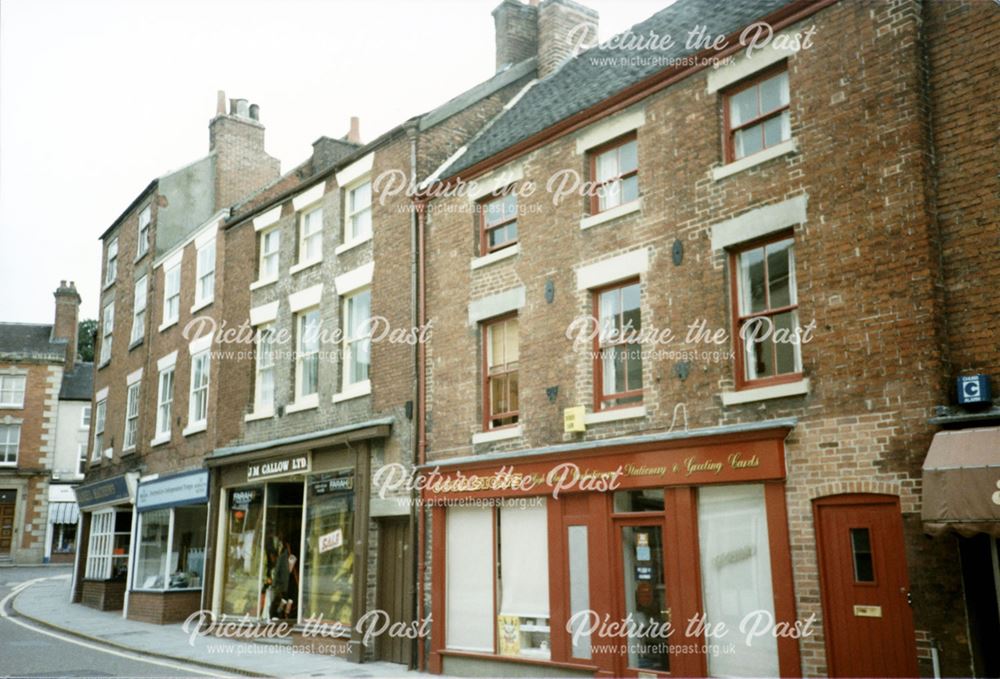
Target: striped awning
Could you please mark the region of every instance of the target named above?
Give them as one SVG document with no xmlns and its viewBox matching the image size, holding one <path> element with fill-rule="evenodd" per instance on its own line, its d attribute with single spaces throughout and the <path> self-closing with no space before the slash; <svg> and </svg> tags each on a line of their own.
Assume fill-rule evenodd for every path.
<svg viewBox="0 0 1000 679">
<path fill-rule="evenodd" d="M 73 502 L 52 502 L 49 506 L 49 523 L 54 524 L 77 524 L 79 516 L 79 511 L 77 503 Z"/>
</svg>

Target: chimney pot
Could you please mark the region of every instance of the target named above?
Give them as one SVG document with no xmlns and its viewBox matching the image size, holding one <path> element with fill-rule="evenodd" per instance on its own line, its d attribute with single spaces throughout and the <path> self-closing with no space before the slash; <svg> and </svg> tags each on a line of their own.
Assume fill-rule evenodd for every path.
<svg viewBox="0 0 1000 679">
<path fill-rule="evenodd" d="M 259 106 L 256 104 L 251 104 L 249 107 L 249 118 L 255 121 L 259 121 Z"/>
<path fill-rule="evenodd" d="M 226 111 L 226 101 L 225 92 L 222 90 L 218 90 L 217 95 L 217 106 L 216 115 L 225 115 Z"/>
</svg>

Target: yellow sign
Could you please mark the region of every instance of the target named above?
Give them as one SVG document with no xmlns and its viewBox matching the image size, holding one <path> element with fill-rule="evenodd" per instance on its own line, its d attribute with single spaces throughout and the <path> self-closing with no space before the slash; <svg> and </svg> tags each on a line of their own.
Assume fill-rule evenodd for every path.
<svg viewBox="0 0 1000 679">
<path fill-rule="evenodd" d="M 585 406 L 576 406 L 564 409 L 564 432 L 568 433 L 575 432 L 582 432 L 586 430 L 586 426 L 584 421 L 585 413 Z"/>
<path fill-rule="evenodd" d="M 501 655 L 514 656 L 520 655 L 520 618 L 516 616 L 512 616 L 498 615 L 499 642 L 499 652 Z"/>
</svg>

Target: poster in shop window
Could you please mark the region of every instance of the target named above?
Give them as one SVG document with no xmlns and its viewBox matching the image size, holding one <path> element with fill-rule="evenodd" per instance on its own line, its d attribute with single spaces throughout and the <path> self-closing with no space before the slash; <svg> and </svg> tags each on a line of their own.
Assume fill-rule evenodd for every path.
<svg viewBox="0 0 1000 679">
<path fill-rule="evenodd" d="M 520 618 L 516 616 L 498 615 L 499 645 L 499 653 L 502 655 L 515 656 L 520 656 Z"/>
</svg>

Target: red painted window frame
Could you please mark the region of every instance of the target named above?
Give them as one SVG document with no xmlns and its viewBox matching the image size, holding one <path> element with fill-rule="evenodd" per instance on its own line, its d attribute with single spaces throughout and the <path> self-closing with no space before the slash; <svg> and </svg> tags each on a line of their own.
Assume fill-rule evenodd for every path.
<svg viewBox="0 0 1000 679">
<path fill-rule="evenodd" d="M 735 384 L 737 390 L 787 383 L 802 380 L 803 371 L 788 373 L 750 380 L 746 378 L 744 344 L 740 334 L 741 324 L 752 318 L 775 315 L 799 309 L 798 303 L 772 309 L 768 306 L 764 311 L 742 315 L 740 311 L 739 286 L 739 256 L 745 252 L 763 247 L 771 243 L 795 237 L 793 230 L 789 229 L 740 244 L 729 251 L 733 346 L 735 351 Z M 764 262 L 765 286 L 765 299 L 769 306 L 769 295 L 766 256 Z"/>
<path fill-rule="evenodd" d="M 596 215 L 608 210 L 600 210 L 599 203 L 599 194 L 603 187 L 610 183 L 638 175 L 639 162 L 638 157 L 637 133 L 633 131 L 589 150 L 588 155 L 589 178 L 591 189 L 589 199 L 590 215 Z M 596 169 L 596 163 L 597 157 L 609 151 L 623 146 L 631 142 L 636 142 L 637 161 L 635 170 L 611 178 L 598 184 Z"/>
<path fill-rule="evenodd" d="M 519 242 L 519 236 L 498 246 L 493 247 L 489 246 L 489 232 L 518 221 L 518 209 L 515 194 L 515 207 L 514 216 L 507 220 L 493 225 L 487 225 L 486 218 L 487 212 L 486 208 L 488 204 L 504 198 L 513 191 L 513 186 L 509 186 L 498 192 L 494 192 L 478 201 L 479 221 L 480 255 L 483 256 L 513 246 Z"/>
<path fill-rule="evenodd" d="M 494 418 L 491 414 L 492 399 L 491 401 L 490 378 L 488 360 L 490 328 L 512 320 L 519 320 L 516 312 L 492 318 L 481 323 L 482 347 L 482 364 L 481 368 L 482 380 L 482 424 L 484 432 L 495 431 L 518 426 L 520 424 L 519 409 L 505 412 L 500 414 L 500 419 L 512 417 L 516 418 L 514 422 L 491 428 L 490 423 Z M 505 370 L 502 374 L 506 375 L 519 370 L 519 366 L 513 370 Z M 518 344 L 520 344 L 520 335 L 518 322 Z M 520 358 L 520 345 L 517 352 Z M 520 387 L 520 378 L 517 385 Z"/>
<path fill-rule="evenodd" d="M 770 148 L 762 138 L 764 144 L 760 150 L 738 159 L 735 156 L 734 136 L 737 131 L 760 124 L 769 119 L 779 116 L 784 112 L 790 110 L 791 94 L 791 84 L 789 80 L 789 104 L 758 115 L 754 118 L 734 128 L 730 125 L 730 98 L 748 89 L 759 86 L 763 82 L 781 73 L 788 71 L 787 63 L 782 61 L 722 91 L 723 135 L 725 162 L 729 163 L 751 157 Z M 758 106 L 760 100 L 758 94 Z M 763 127 L 761 133 L 763 139 Z"/>
<path fill-rule="evenodd" d="M 594 338 L 594 357 L 593 361 L 594 377 L 594 412 L 600 412 L 631 407 L 636 407 L 642 404 L 644 389 L 632 390 L 611 394 L 606 397 L 603 393 L 603 368 L 602 349 L 607 347 L 628 344 L 624 342 L 618 342 L 614 344 L 601 344 L 601 334 L 600 297 L 603 293 L 616 289 L 621 289 L 633 285 L 640 285 L 640 315 L 641 313 L 641 280 L 637 278 L 631 278 L 606 285 L 592 290 L 592 307 L 593 317 L 596 321 L 598 330 Z M 604 401 L 639 396 L 639 401 L 613 406 L 603 406 Z M 636 345 L 640 351 L 642 345 Z"/>
</svg>

